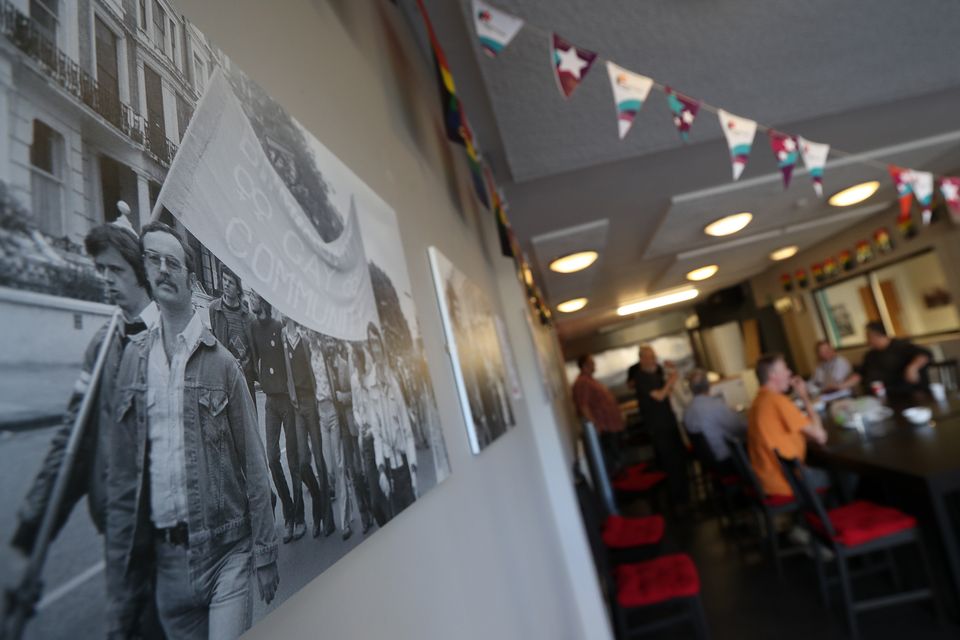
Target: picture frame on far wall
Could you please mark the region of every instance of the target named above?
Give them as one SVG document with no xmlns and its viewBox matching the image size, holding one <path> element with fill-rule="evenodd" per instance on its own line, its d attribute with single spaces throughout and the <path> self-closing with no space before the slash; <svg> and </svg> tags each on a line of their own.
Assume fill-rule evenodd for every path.
<svg viewBox="0 0 960 640">
<path fill-rule="evenodd" d="M 428 251 L 447 347 L 472 452 L 476 455 L 517 424 L 511 397 L 518 397 L 511 390 L 510 369 L 513 365 L 512 354 L 504 333 L 498 330 L 499 321 L 488 298 L 481 289 L 464 274 L 436 247 L 430 247 Z"/>
</svg>

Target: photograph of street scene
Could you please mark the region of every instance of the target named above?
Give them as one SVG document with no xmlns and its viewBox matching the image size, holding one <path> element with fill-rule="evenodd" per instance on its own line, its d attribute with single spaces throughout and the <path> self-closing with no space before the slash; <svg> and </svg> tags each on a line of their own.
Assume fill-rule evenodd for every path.
<svg viewBox="0 0 960 640">
<path fill-rule="evenodd" d="M 435 247 L 430 247 L 429 254 L 450 357 L 473 453 L 479 453 L 516 424 L 511 399 L 513 389 L 507 367 L 513 365 L 511 351 L 504 332 L 498 329 L 499 320 L 485 294 L 443 254 Z"/>
<path fill-rule="evenodd" d="M 450 469 L 394 210 L 246 75 L 167 0 L 0 1 L 0 234 L 0 454 L 0 572 L 4 594 L 0 638 L 86 637 L 235 638 L 448 476 Z"/>
</svg>

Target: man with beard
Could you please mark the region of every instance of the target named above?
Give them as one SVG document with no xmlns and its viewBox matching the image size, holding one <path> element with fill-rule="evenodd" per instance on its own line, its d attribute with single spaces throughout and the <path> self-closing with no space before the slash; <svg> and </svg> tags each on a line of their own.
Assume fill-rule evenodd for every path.
<svg viewBox="0 0 960 640">
<path fill-rule="evenodd" d="M 252 584 L 255 572 L 261 598 L 268 603 L 274 598 L 279 580 L 277 565 L 278 548 L 266 460 L 251 397 L 236 359 L 215 337 L 192 306 L 192 290 L 196 280 L 194 253 L 173 228 L 155 221 L 143 229 L 140 244 L 150 290 L 162 316 L 156 326 L 133 339 L 124 353 L 118 375 L 113 431 L 109 440 L 107 491 L 107 578 L 110 601 L 107 636 L 128 638 L 133 632 L 134 614 L 149 585 L 154 582 L 158 614 L 165 632 L 172 638 L 236 638 L 252 625 Z"/>
</svg>

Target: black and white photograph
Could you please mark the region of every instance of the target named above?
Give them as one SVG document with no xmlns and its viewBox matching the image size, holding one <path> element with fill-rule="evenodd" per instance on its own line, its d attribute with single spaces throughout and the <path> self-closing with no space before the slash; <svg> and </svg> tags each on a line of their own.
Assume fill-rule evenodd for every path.
<svg viewBox="0 0 960 640">
<path fill-rule="evenodd" d="M 476 455 L 515 425 L 516 421 L 511 400 L 512 392 L 508 370 L 512 356 L 504 335 L 496 329 L 499 322 L 486 295 L 442 253 L 435 247 L 430 247 L 429 255 L 449 353 L 460 398 L 460 403 L 466 424 L 472 452 Z"/>
<path fill-rule="evenodd" d="M 451 472 L 395 211 L 243 72 L 167 0 L 32 1 L 3 3 L 0 12 L 0 248 L 0 484 L 0 573 L 4 594 L 0 619 L 1 638 L 235 638 L 445 479 Z M 513 421 L 505 395 L 498 420 Z"/>
</svg>

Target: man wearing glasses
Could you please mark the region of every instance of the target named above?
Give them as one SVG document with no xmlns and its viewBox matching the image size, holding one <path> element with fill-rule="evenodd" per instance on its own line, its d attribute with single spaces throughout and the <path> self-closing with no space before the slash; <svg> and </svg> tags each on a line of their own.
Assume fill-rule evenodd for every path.
<svg viewBox="0 0 960 640">
<path fill-rule="evenodd" d="M 157 221 L 144 227 L 140 241 L 149 287 L 161 314 L 158 325 L 133 339 L 124 353 L 117 379 L 114 429 L 109 445 L 107 491 L 107 580 L 112 599 L 108 613 L 108 636 L 129 637 L 136 612 L 149 584 L 154 582 L 158 614 L 167 637 L 236 638 L 252 623 L 251 581 L 255 570 L 260 596 L 268 604 L 274 597 L 279 580 L 277 565 L 278 548 L 265 453 L 259 437 L 255 410 L 237 361 L 203 322 L 206 313 L 195 313 L 190 300 L 196 277 L 194 254 L 174 229 Z"/>
</svg>

